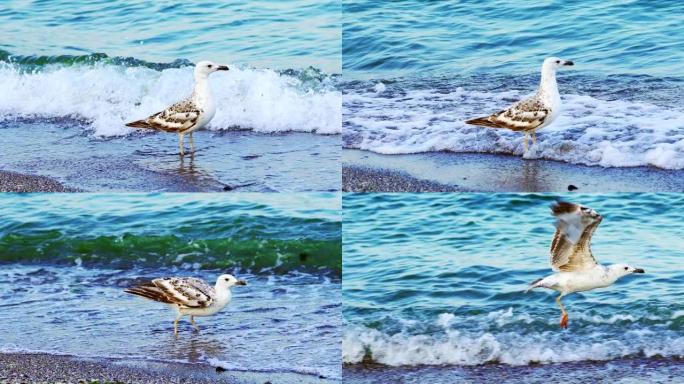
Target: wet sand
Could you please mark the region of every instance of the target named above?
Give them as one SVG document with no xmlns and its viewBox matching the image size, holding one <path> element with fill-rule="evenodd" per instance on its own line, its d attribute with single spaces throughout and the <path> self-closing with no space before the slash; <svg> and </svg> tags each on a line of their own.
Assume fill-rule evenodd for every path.
<svg viewBox="0 0 684 384">
<path fill-rule="evenodd" d="M 14 172 L 0 171 L 0 192 L 78 192 L 78 190 L 74 188 L 70 188 L 66 187 L 57 181 L 51 178 L 42 176 L 27 175 Z"/>
<path fill-rule="evenodd" d="M 650 358 L 636 358 L 605 361 L 587 361 L 581 362 L 516 366 L 493 364 L 474 366 L 429 366 L 407 367 L 390 367 L 379 365 L 358 364 L 345 366 L 343 372 L 345 383 L 429 383 L 433 384 L 448 383 L 585 383 L 611 384 L 615 383 L 632 384 L 649 383 L 653 384 L 680 383 L 684 374 L 684 360 L 678 359 Z"/>
<path fill-rule="evenodd" d="M 377 169 L 369 167 L 345 166 L 342 171 L 342 190 L 345 192 L 375 192 L 379 191 L 386 192 L 457 192 L 461 190 L 454 186 L 441 184 L 412 177 L 406 172 L 382 169 Z"/>
<path fill-rule="evenodd" d="M 130 361 L 107 359 L 87 359 L 70 356 L 61 356 L 46 354 L 20 353 L 0 353 L 0 383 L 53 383 L 57 382 L 68 383 L 90 382 L 143 383 L 173 383 L 196 384 L 225 383 L 235 384 L 300 383 L 311 384 L 340 382 L 340 381 L 288 372 L 276 373 L 226 371 L 205 364 L 172 363 L 147 361 Z"/>
<path fill-rule="evenodd" d="M 178 152 L 177 135 L 136 130 L 128 136 L 104 138 L 96 137 L 77 121 L 66 119 L 56 119 L 52 121 L 30 120 L 0 122 L 0 127 L 8 141 L 4 144 L 5 152 L 0 162 L 0 169 L 21 174 L 46 176 L 69 188 L 95 192 L 222 192 L 227 191 L 252 192 L 340 191 L 340 136 L 293 132 L 283 133 L 257 133 L 249 131 L 200 131 L 193 134 L 197 151 L 180 156 Z"/>
<path fill-rule="evenodd" d="M 666 170 L 653 167 L 616 168 L 592 167 L 546 160 L 530 160 L 508 155 L 440 152 L 400 155 L 382 155 L 366 151 L 347 149 L 343 151 L 343 172 L 353 173 L 354 177 L 348 178 L 344 187 L 346 191 L 400 192 L 405 184 L 430 183 L 465 191 L 482 192 L 559 192 L 576 191 L 581 193 L 640 192 L 684 192 L 684 170 Z M 396 181 L 376 181 L 372 179 L 389 172 L 395 176 Z"/>
</svg>

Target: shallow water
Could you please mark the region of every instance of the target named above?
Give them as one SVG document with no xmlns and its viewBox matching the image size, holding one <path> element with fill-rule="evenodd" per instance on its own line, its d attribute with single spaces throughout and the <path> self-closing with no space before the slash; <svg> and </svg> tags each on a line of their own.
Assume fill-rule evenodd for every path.
<svg viewBox="0 0 684 384">
<path fill-rule="evenodd" d="M 104 140 L 73 131 L 81 129 L 77 121 L 23 121 L 19 122 L 0 122 L 0 132 L 5 133 L 4 156 L 0 163 L 2 169 L 52 177 L 67 186 L 86 191 L 150 191 L 195 192 L 247 191 L 264 192 L 319 191 L 339 191 L 340 167 L 339 163 L 340 153 L 339 136 L 317 135 L 296 132 L 263 134 L 248 131 L 196 132 L 194 136 L 196 152 L 191 154 L 186 138 L 186 155 L 182 157 L 178 154 L 177 138 L 176 134 L 152 133 L 113 137 Z"/>
<path fill-rule="evenodd" d="M 202 331 L 195 333 L 186 317 L 180 324 L 178 338 L 173 335 L 174 311 L 164 305 L 126 294 L 122 291 L 139 280 L 166 276 L 189 275 L 213 281 L 223 270 L 189 272 L 163 268 L 122 270 L 117 269 L 43 266 L 37 265 L 5 264 L 0 272 L 0 285 L 3 291 L 1 308 L 5 317 L 0 351 L 38 351 L 87 357 L 104 357 L 206 363 L 232 370 L 271 372 L 293 372 L 333 378 L 340 378 L 340 284 L 317 276 L 271 276 L 242 274 L 238 277 L 248 279 L 248 286 L 234 288 L 232 303 L 217 315 L 196 320 Z"/>
<path fill-rule="evenodd" d="M 684 255 L 682 239 L 681 215 L 684 199 L 677 194 L 548 195 L 462 194 L 348 194 L 344 195 L 343 244 L 343 291 L 345 328 L 343 339 L 343 362 L 351 364 L 371 361 L 387 366 L 410 366 L 431 365 L 470 366 L 493 363 L 515 366 L 543 363 L 574 362 L 641 357 L 681 358 L 684 354 L 682 290 L 682 272 L 676 267 Z M 610 288 L 571 295 L 563 299 L 570 317 L 569 330 L 561 331 L 555 292 L 539 290 L 524 294 L 529 282 L 552 273 L 548 265 L 548 249 L 554 229 L 548 205 L 560 197 L 590 206 L 606 217 L 593 238 L 593 253 L 604 264 L 623 262 L 646 269 L 647 274 L 625 277 Z"/>
<path fill-rule="evenodd" d="M 522 155 L 522 135 L 513 132 L 465 125 L 465 120 L 495 112 L 534 92 L 538 86 L 540 65 L 545 57 L 553 55 L 574 60 L 575 66 L 558 72 L 559 87 L 564 104 L 562 115 L 550 126 L 539 131 L 539 141 L 525 157 L 557 160 L 575 164 L 627 167 L 648 165 L 668 169 L 684 169 L 684 112 L 681 101 L 684 85 L 682 52 L 676 48 L 684 35 L 684 29 L 678 21 L 679 10 L 676 2 L 608 4 L 596 1 L 569 4 L 556 2 L 542 5 L 526 5 L 502 1 L 452 4 L 409 1 L 397 6 L 369 0 L 345 3 L 343 50 L 345 75 L 343 109 L 344 119 L 343 140 L 346 147 L 388 154 L 447 151 L 513 154 Z"/>
<path fill-rule="evenodd" d="M 260 194 L 221 195 L 213 194 L 7 194 L 0 199 L 4 219 L 0 227 L 0 307 L 6 319 L 0 327 L 3 335 L 0 351 L 39 351 L 88 357 L 110 357 L 210 363 L 227 369 L 272 372 L 290 371 L 334 378 L 340 378 L 341 296 L 341 261 L 339 196 L 335 194 Z M 249 286 L 233 288 L 233 303 L 219 314 L 198 321 L 202 331 L 195 335 L 187 322 L 182 323 L 180 337 L 174 338 L 172 328 L 174 312 L 162 305 L 126 294 L 122 290 L 140 281 L 165 276 L 197 276 L 213 283 L 220 273 L 230 273 L 248 280 Z"/>
</svg>

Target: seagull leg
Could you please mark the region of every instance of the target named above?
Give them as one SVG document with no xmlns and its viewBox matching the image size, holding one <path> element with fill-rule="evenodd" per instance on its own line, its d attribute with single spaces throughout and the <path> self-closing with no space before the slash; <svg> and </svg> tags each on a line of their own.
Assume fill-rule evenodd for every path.
<svg viewBox="0 0 684 384">
<path fill-rule="evenodd" d="M 184 154 L 183 136 L 183 134 L 181 133 L 178 134 L 179 142 L 179 147 L 180 155 L 183 156 Z"/>
<path fill-rule="evenodd" d="M 524 151 L 523 156 L 528 150 L 528 133 L 526 130 L 524 133 Z"/>
<path fill-rule="evenodd" d="M 190 316 L 191 323 L 196 331 L 199 332 L 200 330 L 200 329 L 196 324 L 194 320 L 194 316 Z"/>
<path fill-rule="evenodd" d="M 568 325 L 568 315 L 562 303 L 561 302 L 562 295 L 560 295 L 556 300 L 556 301 L 562 312 L 561 320 L 560 321 L 560 325 L 563 329 L 567 329 Z"/>
<path fill-rule="evenodd" d="M 532 139 L 532 144 L 535 145 L 536 145 L 536 130 L 533 130 L 531 135 Z"/>
<path fill-rule="evenodd" d="M 178 323 L 180 319 L 181 319 L 183 315 L 179 313 L 178 314 L 174 322 L 174 335 L 178 336 Z"/>
<path fill-rule="evenodd" d="M 195 148 L 193 138 L 193 132 L 189 133 L 189 141 L 191 148 L 191 152 L 193 153 L 195 152 Z"/>
</svg>

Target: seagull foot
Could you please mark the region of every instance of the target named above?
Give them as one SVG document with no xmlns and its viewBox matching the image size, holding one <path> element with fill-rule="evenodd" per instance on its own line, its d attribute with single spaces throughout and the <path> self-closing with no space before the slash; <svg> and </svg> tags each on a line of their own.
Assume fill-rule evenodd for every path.
<svg viewBox="0 0 684 384">
<path fill-rule="evenodd" d="M 568 317 L 567 313 L 563 313 L 561 318 L 560 323 L 561 328 L 566 329 L 567 329 L 568 325 Z"/>
</svg>

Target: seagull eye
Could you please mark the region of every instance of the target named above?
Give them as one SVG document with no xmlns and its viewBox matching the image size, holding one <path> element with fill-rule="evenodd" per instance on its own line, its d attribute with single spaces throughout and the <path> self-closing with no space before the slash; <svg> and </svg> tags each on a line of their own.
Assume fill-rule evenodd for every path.
<svg viewBox="0 0 684 384">
<path fill-rule="evenodd" d="M 624 270 L 628 270 L 628 267 L 625 267 Z"/>
<path fill-rule="evenodd" d="M 560 62 L 560 60 L 556 60 L 556 63 L 559 64 Z"/>
<path fill-rule="evenodd" d="M 211 68 L 212 66 L 213 65 L 208 65 L 208 68 Z"/>
</svg>

